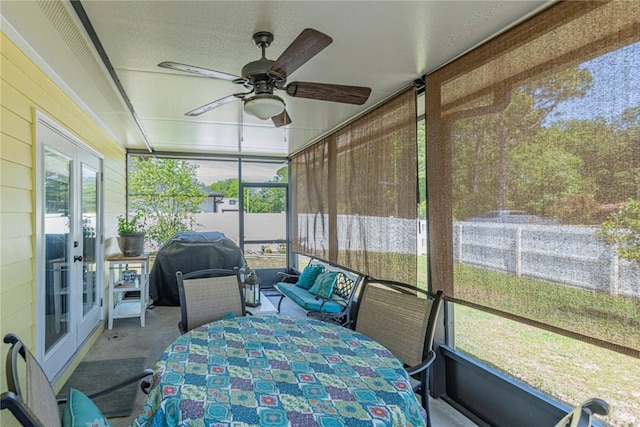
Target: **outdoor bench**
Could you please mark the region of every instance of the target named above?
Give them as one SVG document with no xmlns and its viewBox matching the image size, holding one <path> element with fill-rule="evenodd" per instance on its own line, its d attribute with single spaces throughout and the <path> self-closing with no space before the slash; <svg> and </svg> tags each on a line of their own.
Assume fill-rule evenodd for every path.
<svg viewBox="0 0 640 427">
<path fill-rule="evenodd" d="M 281 293 L 278 305 L 278 313 L 284 298 L 288 297 L 307 312 L 307 316 L 317 317 L 321 320 L 330 321 L 340 324 L 351 324 L 351 305 L 359 283 L 363 279 L 362 275 L 330 263 L 311 257 L 308 266 L 321 266 L 323 272 L 333 272 L 338 273 L 330 296 L 326 298 L 313 294 L 303 287 L 296 285 L 301 273 L 280 273 L 283 278 L 273 286 Z"/>
</svg>

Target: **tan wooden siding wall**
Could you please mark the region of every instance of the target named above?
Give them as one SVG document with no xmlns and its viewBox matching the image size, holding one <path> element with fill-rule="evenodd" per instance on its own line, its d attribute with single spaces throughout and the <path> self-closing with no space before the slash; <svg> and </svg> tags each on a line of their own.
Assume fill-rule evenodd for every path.
<svg viewBox="0 0 640 427">
<path fill-rule="evenodd" d="M 36 215 L 35 194 L 35 156 L 34 121 L 36 109 L 50 117 L 104 156 L 104 191 L 106 252 L 113 245 L 116 228 L 116 217 L 125 212 L 126 153 L 26 56 L 4 33 L 0 33 L 0 78 L 0 115 L 0 328 L 2 336 L 10 331 L 18 334 L 34 352 L 35 350 L 36 293 L 35 272 L 36 263 L 35 252 L 36 244 L 35 227 Z M 2 368 L 0 388 L 6 391 L 6 382 Z M 8 347 L 2 343 L 0 358 L 4 358 Z M 67 378 L 64 374 L 59 383 Z"/>
</svg>

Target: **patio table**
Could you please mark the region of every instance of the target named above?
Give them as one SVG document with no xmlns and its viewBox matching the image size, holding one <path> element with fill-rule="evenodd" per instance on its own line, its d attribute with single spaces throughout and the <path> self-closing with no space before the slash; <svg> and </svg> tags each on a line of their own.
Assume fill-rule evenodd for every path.
<svg viewBox="0 0 640 427">
<path fill-rule="evenodd" d="M 383 346 L 363 335 L 340 326 L 311 319 L 274 315 L 240 317 L 210 323 L 177 338 L 166 350 L 156 365 L 152 388 L 143 412 L 135 420 L 135 426 L 411 426 L 424 426 L 426 414 L 411 388 L 408 376 L 401 363 Z"/>
</svg>

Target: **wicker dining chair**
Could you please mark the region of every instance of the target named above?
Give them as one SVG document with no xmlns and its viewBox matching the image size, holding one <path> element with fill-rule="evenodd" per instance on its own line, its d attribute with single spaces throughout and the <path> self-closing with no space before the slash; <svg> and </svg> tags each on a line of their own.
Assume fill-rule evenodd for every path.
<svg viewBox="0 0 640 427">
<path fill-rule="evenodd" d="M 181 311 L 181 320 L 178 325 L 179 329 L 182 334 L 210 322 L 229 316 L 246 316 L 245 300 L 238 267 L 232 270 L 226 269 L 210 269 L 200 270 L 184 274 L 180 271 L 176 273 Z"/>
<path fill-rule="evenodd" d="M 88 395 L 83 394 L 76 390 L 72 390 L 69 398 L 57 399 L 50 383 L 43 369 L 29 350 L 25 347 L 20 339 L 14 334 L 7 334 L 4 338 L 4 342 L 11 345 L 7 355 L 6 364 L 7 369 L 6 374 L 8 390 L 0 395 L 0 409 L 10 411 L 22 426 L 31 427 L 57 427 L 69 425 L 68 420 L 73 420 L 80 425 L 106 420 L 91 399 L 116 391 L 126 386 L 137 382 L 153 374 L 153 370 L 147 369 L 112 386 Z M 151 383 L 145 380 L 141 382 L 141 389 L 148 394 Z M 58 405 L 66 403 L 62 417 Z"/>
<path fill-rule="evenodd" d="M 384 346 L 405 364 L 405 368 L 412 377 L 420 377 L 412 382 L 414 391 L 420 392 L 422 405 L 427 412 L 427 425 L 431 426 L 429 411 L 429 369 L 436 357 L 433 347 L 436 326 L 443 299 L 442 291 L 432 294 L 424 290 L 404 283 L 375 279 L 368 277 L 364 281 L 362 290 L 356 306 L 354 330 L 372 338 Z"/>
</svg>

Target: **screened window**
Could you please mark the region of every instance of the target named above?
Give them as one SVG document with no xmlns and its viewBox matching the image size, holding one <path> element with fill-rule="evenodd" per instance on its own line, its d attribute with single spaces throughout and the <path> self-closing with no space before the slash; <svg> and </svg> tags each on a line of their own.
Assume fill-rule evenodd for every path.
<svg viewBox="0 0 640 427">
<path fill-rule="evenodd" d="M 640 337 L 640 248 L 632 242 L 640 236 L 640 229 L 633 223 L 640 218 L 640 86 L 636 70 L 640 68 L 640 6 L 637 2 L 562 2 L 427 77 L 427 138 L 431 236 L 436 252 L 431 263 L 435 286 L 441 287 L 456 305 L 456 345 L 481 358 L 490 359 L 495 342 L 503 342 L 522 369 L 532 350 L 541 351 L 538 362 L 557 365 L 557 370 L 532 373 L 505 363 L 504 358 L 488 360 L 547 393 L 573 404 L 580 393 L 569 393 L 577 389 L 615 402 L 629 398 L 629 390 L 614 391 L 625 383 L 629 369 L 639 373 Z M 572 381 L 573 376 L 585 376 L 600 370 L 612 375 L 603 361 L 612 358 L 625 369 L 616 385 L 601 387 Z M 573 341 L 548 332 L 532 333 L 506 317 L 611 350 L 595 358 L 593 352 L 568 345 Z M 640 414 L 621 405 L 622 415 L 640 422 Z M 466 307 L 472 307 L 501 316 L 497 318 Z M 490 334 L 478 333 L 485 324 Z M 580 359 L 583 367 L 572 367 Z"/>
<path fill-rule="evenodd" d="M 129 160 L 128 191 L 129 216 L 140 214 L 147 227 L 147 251 L 157 250 L 177 232 L 190 231 L 200 232 L 211 231 L 221 232 L 243 249 L 248 264 L 253 268 L 285 268 L 287 264 L 287 209 L 288 163 L 281 159 L 263 159 L 241 160 L 237 158 L 201 158 L 197 159 L 184 157 L 130 155 Z"/>
</svg>

